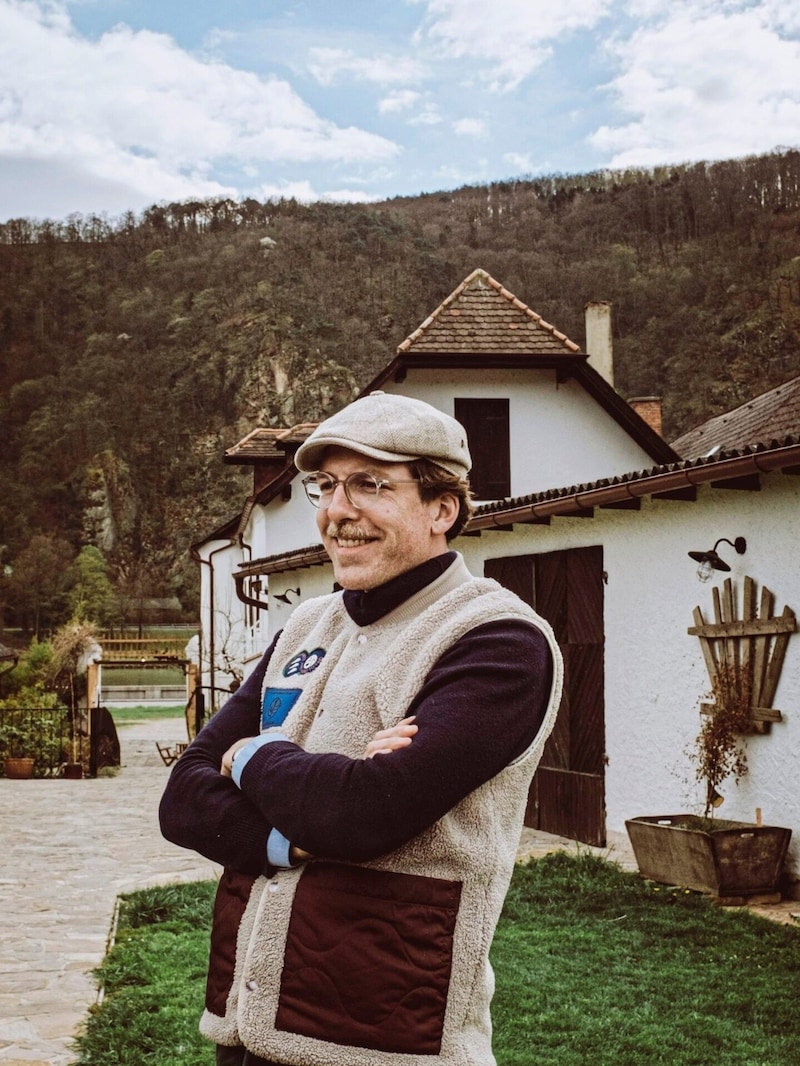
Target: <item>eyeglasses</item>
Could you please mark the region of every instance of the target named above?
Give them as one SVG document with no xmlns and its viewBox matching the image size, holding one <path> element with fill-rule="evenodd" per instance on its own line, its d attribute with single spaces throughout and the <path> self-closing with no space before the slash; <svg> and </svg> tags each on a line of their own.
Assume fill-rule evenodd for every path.
<svg viewBox="0 0 800 1066">
<path fill-rule="evenodd" d="M 325 509 L 331 505 L 337 485 L 342 485 L 348 500 L 355 509 L 361 509 L 375 503 L 384 487 L 392 487 L 399 484 L 417 484 L 419 479 L 410 479 L 404 480 L 379 478 L 367 472 L 356 471 L 344 479 L 338 479 L 324 472 L 315 472 L 304 478 L 302 482 L 308 499 L 316 507 Z"/>
</svg>

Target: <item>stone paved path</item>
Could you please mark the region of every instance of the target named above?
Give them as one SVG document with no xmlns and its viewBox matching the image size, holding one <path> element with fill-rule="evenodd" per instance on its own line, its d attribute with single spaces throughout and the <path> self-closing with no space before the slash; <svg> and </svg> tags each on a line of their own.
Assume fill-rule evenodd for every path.
<svg viewBox="0 0 800 1066">
<path fill-rule="evenodd" d="M 169 772 L 158 755 L 154 741 L 173 742 L 186 736 L 183 718 L 120 726 L 119 731 L 123 767 L 116 777 L 79 780 L 0 780 L 0 1015 L 0 1065 L 5 1066 L 62 1066 L 75 1060 L 69 1045 L 98 993 L 91 972 L 105 954 L 116 897 L 121 893 L 156 884 L 213 877 L 220 872 L 211 863 L 164 841 L 157 827 L 157 805 Z"/>
<path fill-rule="evenodd" d="M 220 871 L 212 863 L 163 841 L 157 826 L 157 806 L 169 772 L 156 751 L 155 741 L 174 742 L 186 734 L 182 718 L 119 727 L 123 768 L 116 777 L 81 780 L 0 781 L 0 1066 L 64 1066 L 75 1061 L 70 1043 L 98 994 L 91 972 L 105 955 L 116 898 L 121 893 L 157 884 L 217 877 Z M 608 848 L 599 851 L 566 839 L 524 829 L 518 856 L 539 856 L 554 850 L 592 850 L 628 869 L 636 869 L 626 834 L 611 834 Z M 790 923 L 798 909 L 797 900 L 762 910 L 769 916 Z"/>
</svg>

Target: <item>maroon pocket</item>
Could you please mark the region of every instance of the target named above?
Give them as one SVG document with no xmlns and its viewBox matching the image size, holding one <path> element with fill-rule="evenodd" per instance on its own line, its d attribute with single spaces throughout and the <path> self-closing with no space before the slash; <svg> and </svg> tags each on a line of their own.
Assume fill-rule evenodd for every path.
<svg viewBox="0 0 800 1066">
<path fill-rule="evenodd" d="M 440 1049 L 452 963 L 453 937 L 461 891 L 461 882 L 320 862 L 308 865 L 297 887 L 288 931 L 276 1024 L 277 1029 L 335 1043 L 396 1053 L 437 1055 Z"/>
<path fill-rule="evenodd" d="M 238 929 L 257 875 L 241 874 L 225 868 L 219 882 L 215 899 L 212 925 L 210 959 L 206 987 L 205 1006 L 209 1012 L 224 1018 L 227 999 L 232 986 L 235 966 Z"/>
</svg>

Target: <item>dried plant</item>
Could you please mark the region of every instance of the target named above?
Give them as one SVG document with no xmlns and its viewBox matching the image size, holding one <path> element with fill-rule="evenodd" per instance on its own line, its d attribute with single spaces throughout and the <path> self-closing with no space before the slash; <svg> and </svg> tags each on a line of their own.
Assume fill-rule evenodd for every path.
<svg viewBox="0 0 800 1066">
<path fill-rule="evenodd" d="M 752 679 L 750 673 L 739 664 L 722 662 L 716 671 L 710 696 L 713 701 L 696 740 L 692 755 L 696 768 L 696 779 L 706 783 L 705 817 L 713 816 L 713 810 L 721 801 L 718 788 L 726 778 L 731 777 L 737 782 L 748 772 L 747 756 L 742 737 L 752 731 L 752 710 L 751 705 Z"/>
</svg>

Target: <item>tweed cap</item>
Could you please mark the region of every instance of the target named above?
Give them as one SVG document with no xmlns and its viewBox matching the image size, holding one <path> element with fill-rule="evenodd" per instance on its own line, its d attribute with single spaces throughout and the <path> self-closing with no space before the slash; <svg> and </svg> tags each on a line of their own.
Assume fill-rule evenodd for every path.
<svg viewBox="0 0 800 1066">
<path fill-rule="evenodd" d="M 311 472 L 319 469 L 325 449 L 334 446 L 342 447 L 384 462 L 406 462 L 422 458 L 430 459 L 460 478 L 466 478 L 472 465 L 465 430 L 458 421 L 429 404 L 413 398 L 376 391 L 355 401 L 320 424 L 300 447 L 295 455 L 295 464 L 300 471 Z"/>
</svg>

